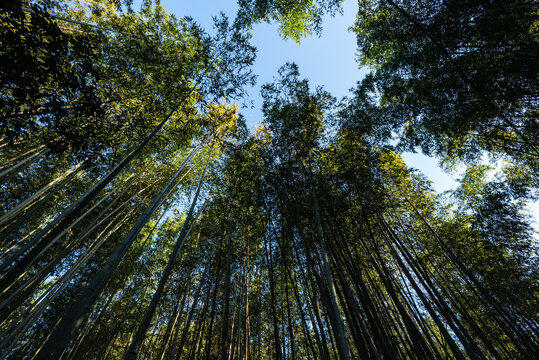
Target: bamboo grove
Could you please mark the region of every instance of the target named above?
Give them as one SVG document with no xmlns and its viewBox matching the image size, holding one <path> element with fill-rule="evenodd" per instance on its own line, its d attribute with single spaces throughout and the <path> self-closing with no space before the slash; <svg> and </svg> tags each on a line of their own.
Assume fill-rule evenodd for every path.
<svg viewBox="0 0 539 360">
<path fill-rule="evenodd" d="M 360 1 L 356 24 L 360 62 L 373 70 L 345 99 L 338 100 L 322 88 L 311 88 L 295 64 L 284 64 L 272 83 L 262 86 L 262 123 L 250 133 L 238 108 L 256 77 L 250 70 L 257 50 L 249 43 L 251 25 L 261 21 L 279 22 L 281 35 L 297 40 L 322 28 L 322 15 L 339 13 L 342 1 L 241 1 L 236 20 L 216 16 L 214 32 L 208 33 L 189 18 L 178 18 L 163 11 L 158 2 L 144 1 L 136 11 L 128 1 L 14 1 L 1 7 L 0 219 L 0 359 L 456 359 L 534 359 L 539 351 L 537 242 L 525 206 L 536 197 L 538 168 L 538 120 L 539 8 L 532 1 Z M 406 166 L 398 152 L 418 147 L 441 158 L 444 164 L 466 166 L 457 190 L 436 195 L 424 176 Z M 485 156 L 504 163 L 495 170 L 481 162 Z"/>
</svg>

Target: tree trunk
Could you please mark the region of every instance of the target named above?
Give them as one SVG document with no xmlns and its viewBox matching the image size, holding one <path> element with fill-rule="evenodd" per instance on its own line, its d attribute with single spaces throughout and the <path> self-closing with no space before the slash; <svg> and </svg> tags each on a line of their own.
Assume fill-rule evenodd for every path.
<svg viewBox="0 0 539 360">
<path fill-rule="evenodd" d="M 18 173 L 23 170 L 30 165 L 35 161 L 49 154 L 51 150 L 42 148 L 42 149 L 13 165 L 4 171 L 0 172 L 0 179 L 6 177 L 8 178 L 2 179 L 4 183 L 10 179 L 10 178 Z"/>
<path fill-rule="evenodd" d="M 271 247 L 268 249 L 271 243 L 267 243 L 265 240 L 264 244 L 266 260 L 267 268 L 268 266 L 270 285 L 270 297 L 271 309 L 273 328 L 273 332 L 275 351 L 275 358 L 278 360 L 282 360 L 282 355 L 280 341 L 278 323 L 276 312 L 275 297 L 275 284 L 273 270 L 273 264 L 271 258 L 269 254 L 271 251 Z"/>
<path fill-rule="evenodd" d="M 17 217 L 23 217 L 22 213 L 28 211 L 28 209 L 37 204 L 35 204 L 45 193 L 58 184 L 59 186 L 55 189 L 54 193 L 59 189 L 65 180 L 67 181 L 79 171 L 84 167 L 85 161 L 82 161 L 65 172 L 61 175 L 50 182 L 44 186 L 36 192 L 3 215 L 0 219 L 0 230 L 6 224 L 13 219 Z"/>
<path fill-rule="evenodd" d="M 151 133 L 110 172 L 69 207 L 48 226 L 31 243 L 35 243 L 34 247 L 8 271 L 0 281 L 0 288 L 4 287 L 3 281 L 12 282 L 14 278 L 18 277 L 24 270 L 41 252 L 45 248 L 80 214 L 101 191 L 107 186 L 154 137 L 181 105 L 186 98 L 190 95 L 193 89 L 191 89 L 178 105 L 173 109 Z M 205 142 L 203 140 L 199 146 Z"/>
<path fill-rule="evenodd" d="M 208 264 L 205 270 L 200 279 L 200 282 L 193 296 L 193 302 L 186 321 L 178 347 L 177 353 L 174 359 L 179 360 L 183 352 L 183 348 L 185 344 L 189 330 L 192 319 L 194 315 L 195 310 L 198 303 L 198 299 L 200 295 L 201 290 L 205 280 L 205 276 L 207 269 L 212 266 L 209 265 Z"/>
<path fill-rule="evenodd" d="M 144 226 L 150 219 L 153 214 L 161 203 L 165 194 L 172 185 L 183 169 L 205 142 L 203 140 L 191 153 L 155 199 L 141 216 L 135 225 L 125 238 L 116 248 L 107 262 L 98 273 L 82 293 L 71 309 L 56 328 L 36 356 L 36 360 L 58 359 L 63 351 L 69 344 L 71 338 L 82 322 L 84 316 L 91 308 L 93 304 L 112 275 L 112 274 Z"/>
<path fill-rule="evenodd" d="M 162 275 L 157 288 L 153 296 L 149 306 L 136 334 L 127 352 L 124 356 L 124 360 L 136 360 L 140 347 L 144 339 L 147 330 L 150 325 L 151 321 L 156 310 L 167 280 L 171 273 L 175 261 L 191 229 L 189 227 L 192 220 L 194 211 L 207 169 L 213 153 L 213 146 L 206 165 L 206 166 L 202 174 L 194 197 L 187 216 L 182 226 L 182 228 Z"/>
<path fill-rule="evenodd" d="M 352 359 L 345 331 L 344 325 L 336 298 L 336 293 L 327 254 L 325 241 L 322 227 L 316 192 L 313 191 L 312 198 L 313 196 L 313 206 L 315 214 L 315 218 L 321 253 L 322 262 L 324 267 L 329 293 L 329 300 L 331 305 L 329 310 L 333 315 L 329 318 L 333 320 L 333 326 L 335 334 L 338 351 L 341 358 L 345 360 Z"/>
</svg>

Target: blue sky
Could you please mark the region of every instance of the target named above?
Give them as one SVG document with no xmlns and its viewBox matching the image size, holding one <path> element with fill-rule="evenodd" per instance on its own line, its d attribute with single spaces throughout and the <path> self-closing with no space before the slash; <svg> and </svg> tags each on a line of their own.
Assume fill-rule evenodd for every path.
<svg viewBox="0 0 539 360">
<path fill-rule="evenodd" d="M 243 109 L 242 113 L 246 116 L 249 126 L 253 128 L 261 121 L 261 99 L 259 93 L 261 85 L 272 81 L 279 68 L 287 62 L 294 62 L 298 64 L 301 76 L 309 79 L 312 88 L 321 85 L 334 96 L 339 98 L 347 95 L 349 89 L 353 87 L 364 75 L 366 71 L 359 69 L 355 60 L 356 41 L 353 33 L 347 31 L 348 27 L 352 25 L 357 11 L 357 1 L 347 0 L 344 4 L 344 15 L 333 18 L 328 17 L 324 20 L 322 37 L 311 36 L 302 40 L 300 46 L 292 40 L 283 40 L 279 35 L 275 25 L 265 23 L 254 25 L 252 43 L 258 49 L 256 62 L 253 67 L 254 73 L 258 75 L 257 85 L 250 89 L 250 95 L 254 105 L 253 109 Z M 237 12 L 236 0 L 208 0 L 186 1 L 162 0 L 161 3 L 167 12 L 180 16 L 189 15 L 205 28 L 209 30 L 213 24 L 212 17 L 222 11 L 232 20 Z"/>
<path fill-rule="evenodd" d="M 254 73 L 258 75 L 257 85 L 249 90 L 250 99 L 253 103 L 253 108 L 244 108 L 240 111 L 245 115 L 249 127 L 253 130 L 262 119 L 260 89 L 261 85 L 272 81 L 279 68 L 287 62 L 294 62 L 298 64 L 301 76 L 309 79 L 312 88 L 321 85 L 334 96 L 340 98 L 347 95 L 349 90 L 365 75 L 367 69 L 360 69 L 356 61 L 356 36 L 347 29 L 353 24 L 357 10 L 357 1 L 345 0 L 343 15 L 324 18 L 322 35 L 303 38 L 300 45 L 292 40 L 285 41 L 279 36 L 276 25 L 265 23 L 254 25 L 252 42 L 258 49 L 256 62 L 253 67 Z M 218 15 L 222 10 L 231 20 L 235 17 L 237 5 L 235 0 L 207 0 L 185 1 L 162 0 L 161 4 L 167 12 L 182 16 L 190 16 L 209 32 L 213 24 L 212 17 Z M 452 177 L 442 171 L 437 165 L 437 161 L 418 154 L 404 154 L 405 160 L 411 167 L 418 168 L 432 180 L 435 188 L 438 192 L 454 188 L 457 184 Z"/>
<path fill-rule="evenodd" d="M 348 29 L 354 22 L 357 11 L 357 0 L 345 0 L 343 14 L 324 18 L 322 37 L 312 36 L 303 39 L 299 45 L 292 40 L 285 41 L 279 35 L 276 25 L 265 23 L 254 25 L 252 42 L 258 49 L 257 58 L 252 70 L 258 75 L 257 85 L 249 90 L 250 97 L 253 102 L 253 108 L 244 108 L 240 111 L 245 115 L 249 127 L 253 130 L 262 119 L 260 89 L 261 85 L 272 81 L 280 66 L 290 61 L 298 64 L 301 76 L 309 80 L 312 88 L 321 85 L 334 96 L 338 98 L 348 95 L 348 91 L 366 74 L 366 69 L 360 69 L 356 61 L 356 37 Z M 212 18 L 222 11 L 233 21 L 237 10 L 236 0 L 193 0 L 189 1 L 161 0 L 161 4 L 168 13 L 173 13 L 179 17 L 190 16 L 209 32 L 213 24 Z M 459 174 L 449 175 L 438 166 L 437 160 L 418 153 L 404 153 L 403 157 L 408 166 L 419 169 L 433 184 L 435 191 L 439 193 L 456 187 Z M 535 219 L 539 219 L 539 202 L 529 206 Z"/>
</svg>

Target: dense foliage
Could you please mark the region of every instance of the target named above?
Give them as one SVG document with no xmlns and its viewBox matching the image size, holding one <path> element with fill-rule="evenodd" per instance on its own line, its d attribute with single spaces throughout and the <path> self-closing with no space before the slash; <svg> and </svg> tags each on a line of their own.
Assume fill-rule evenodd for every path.
<svg viewBox="0 0 539 360">
<path fill-rule="evenodd" d="M 361 1 L 356 26 L 361 63 L 373 69 L 348 98 L 339 101 L 322 88 L 312 89 L 295 64 L 283 65 L 273 82 L 262 87 L 263 122 L 250 134 L 235 102 L 243 99 L 255 79 L 250 70 L 256 51 L 249 43 L 251 25 L 258 21 L 277 21 L 282 35 L 296 40 L 321 28 L 322 14 L 339 12 L 341 1 L 241 1 L 236 21 L 216 17 L 214 35 L 209 35 L 192 20 L 167 14 L 156 2 L 144 1 L 137 10 L 130 1 L 15 1 L 1 7 L 0 184 L 0 359 L 533 359 L 539 351 L 539 281 L 537 244 L 526 206 L 536 196 L 538 167 L 537 69 L 538 30 L 537 5 L 527 1 Z M 418 148 L 456 164 L 467 164 L 459 188 L 444 195 L 434 193 L 424 175 L 408 168 L 397 151 Z M 496 171 L 479 160 L 483 154 L 505 161 Z"/>
<path fill-rule="evenodd" d="M 448 157 L 479 158 L 482 151 L 510 157 L 511 161 L 525 163 L 535 174 L 537 170 L 539 117 L 537 112 L 538 96 L 539 33 L 536 3 L 529 1 L 366 1 L 359 1 L 360 8 L 354 30 L 357 34 L 361 63 L 375 69 L 358 90 L 359 97 L 370 96 L 378 97 L 378 105 L 384 113 L 381 117 L 374 111 L 373 127 L 387 127 L 399 133 L 402 147 L 413 149 L 418 146 L 425 152 Z"/>
</svg>

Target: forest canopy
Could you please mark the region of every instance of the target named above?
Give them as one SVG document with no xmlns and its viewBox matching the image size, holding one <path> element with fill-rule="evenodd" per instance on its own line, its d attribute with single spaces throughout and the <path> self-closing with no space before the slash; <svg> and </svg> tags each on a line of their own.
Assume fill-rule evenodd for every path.
<svg viewBox="0 0 539 360">
<path fill-rule="evenodd" d="M 0 359 L 225 359 L 458 359 L 533 359 L 539 351 L 539 245 L 528 205 L 537 198 L 539 183 L 539 5 L 533 1 L 460 1 L 358 0 L 359 9 L 351 30 L 357 37 L 358 65 L 370 71 L 342 100 L 320 87 L 313 87 L 295 63 L 284 63 L 271 82 L 262 85 L 262 121 L 250 132 L 241 109 L 257 76 L 252 69 L 258 51 L 250 42 L 258 22 L 275 23 L 282 38 L 297 41 L 323 32 L 323 19 L 343 12 L 342 0 L 238 0 L 236 17 L 216 16 L 213 30 L 203 28 L 190 17 L 167 13 L 158 1 L 84 0 L 16 0 L 0 5 Z M 437 195 L 426 175 L 408 167 L 401 153 L 419 150 L 463 171 L 457 189 Z"/>
</svg>

